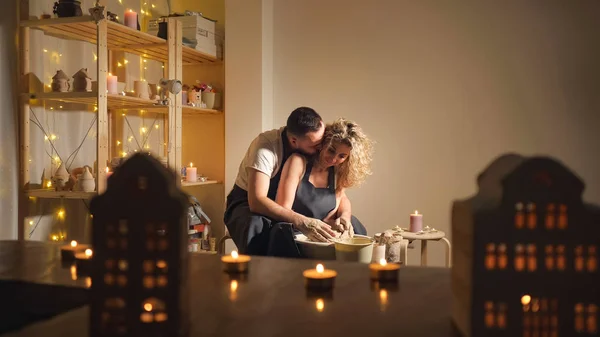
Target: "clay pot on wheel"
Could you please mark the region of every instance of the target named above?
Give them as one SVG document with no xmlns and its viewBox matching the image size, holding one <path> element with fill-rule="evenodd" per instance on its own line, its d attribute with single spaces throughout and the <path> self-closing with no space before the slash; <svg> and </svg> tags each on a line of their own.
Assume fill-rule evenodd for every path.
<svg viewBox="0 0 600 337">
<path fill-rule="evenodd" d="M 53 12 L 59 17 L 69 17 L 82 16 L 83 14 L 81 8 L 81 2 L 77 0 L 60 0 L 54 3 L 54 8 Z"/>
</svg>

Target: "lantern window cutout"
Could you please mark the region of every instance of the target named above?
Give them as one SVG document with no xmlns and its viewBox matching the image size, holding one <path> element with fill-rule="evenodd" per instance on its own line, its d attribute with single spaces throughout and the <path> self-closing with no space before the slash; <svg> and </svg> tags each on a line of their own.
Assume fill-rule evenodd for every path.
<svg viewBox="0 0 600 337">
<path fill-rule="evenodd" d="M 579 272 L 583 272 L 585 267 L 584 247 L 583 245 L 579 245 L 575 247 L 575 256 L 574 267 L 575 271 Z"/>
<path fill-rule="evenodd" d="M 555 214 L 556 208 L 555 204 L 552 203 L 547 205 L 546 212 L 545 223 L 545 227 L 547 230 L 551 230 L 555 228 L 556 217 Z"/>
<path fill-rule="evenodd" d="M 166 307 L 163 301 L 156 298 L 149 298 L 145 300 L 144 299 L 141 310 L 140 317 L 141 322 L 146 323 L 158 323 L 165 322 L 168 317 L 166 313 Z"/>
<path fill-rule="evenodd" d="M 597 247 L 593 245 L 592 245 L 588 247 L 588 252 L 587 267 L 587 271 L 590 272 L 596 272 L 598 267 Z"/>
<path fill-rule="evenodd" d="M 535 244 L 528 244 L 527 247 L 527 268 L 529 272 L 533 272 L 536 271 L 537 267 L 537 250 Z"/>
<path fill-rule="evenodd" d="M 586 328 L 588 334 L 596 334 L 598 331 L 598 306 L 595 304 L 589 304 L 587 307 Z"/>
<path fill-rule="evenodd" d="M 112 297 L 114 298 L 109 298 L 105 300 L 105 308 L 110 309 L 121 309 L 125 308 L 125 302 L 122 298 L 118 297 Z"/>
<path fill-rule="evenodd" d="M 554 247 L 551 245 L 546 245 L 545 250 L 545 265 L 547 270 L 552 272 L 555 268 L 555 260 Z"/>
<path fill-rule="evenodd" d="M 506 269 L 508 265 L 507 247 L 506 244 L 502 243 L 497 246 L 498 257 L 497 262 L 498 260 L 498 268 L 502 270 Z"/>
<path fill-rule="evenodd" d="M 494 270 L 496 267 L 496 247 L 494 243 L 489 243 L 486 245 L 485 266 L 487 270 Z"/>
<path fill-rule="evenodd" d="M 124 275 L 118 275 L 117 278 L 117 282 L 118 286 L 123 287 L 125 287 L 127 284 L 127 277 Z"/>
<path fill-rule="evenodd" d="M 494 303 L 491 301 L 486 301 L 484 305 L 485 312 L 484 319 L 484 323 L 487 328 L 493 328 L 496 326 L 495 317 Z"/>
<path fill-rule="evenodd" d="M 525 270 L 525 249 L 523 245 L 518 243 L 515 247 L 514 267 L 515 271 L 516 271 L 520 272 Z"/>
<path fill-rule="evenodd" d="M 568 216 L 567 212 L 568 208 L 567 205 L 562 204 L 559 206 L 558 225 L 558 229 L 563 230 L 567 229 L 568 225 Z"/>
<path fill-rule="evenodd" d="M 556 250 L 556 266 L 559 271 L 565 271 L 566 267 L 566 263 L 565 250 L 566 252 L 565 246 L 561 244 L 562 245 L 557 245 Z"/>
<path fill-rule="evenodd" d="M 125 250 L 127 250 L 128 243 L 126 238 L 121 238 L 120 241 L 120 249 Z"/>
<path fill-rule="evenodd" d="M 523 209 L 524 208 L 523 203 L 520 202 L 515 204 L 515 215 L 514 219 L 516 229 L 520 229 L 524 228 L 525 220 Z"/>
<path fill-rule="evenodd" d="M 125 260 L 119 260 L 118 264 L 119 270 L 123 271 L 127 271 L 128 267 L 128 262 Z"/>
<path fill-rule="evenodd" d="M 121 219 L 119 222 L 119 233 L 125 237 L 128 231 L 128 227 L 127 220 L 125 220 Z"/>
<path fill-rule="evenodd" d="M 104 283 L 109 286 L 115 285 L 114 284 L 115 282 L 115 278 L 113 274 L 111 273 L 106 273 L 104 276 Z"/>
<path fill-rule="evenodd" d="M 115 260 L 111 259 L 107 259 L 105 262 L 105 268 L 108 270 L 110 270 L 114 268 L 115 266 Z"/>
<path fill-rule="evenodd" d="M 521 298 L 521 302 L 523 309 L 523 336 L 558 336 L 558 307 L 556 299 L 549 300 L 546 298 L 533 298 L 529 295 L 525 295 Z"/>
<path fill-rule="evenodd" d="M 107 248 L 111 249 L 115 249 L 117 247 L 116 240 L 112 238 L 109 238 L 107 241 Z"/>
<path fill-rule="evenodd" d="M 527 227 L 532 230 L 536 228 L 537 222 L 537 212 L 535 203 L 531 202 L 527 204 Z"/>
<path fill-rule="evenodd" d="M 585 320 L 584 305 L 581 303 L 577 303 L 574 308 L 575 314 L 574 324 L 574 328 L 575 332 L 580 333 L 584 333 L 585 331 Z"/>
</svg>

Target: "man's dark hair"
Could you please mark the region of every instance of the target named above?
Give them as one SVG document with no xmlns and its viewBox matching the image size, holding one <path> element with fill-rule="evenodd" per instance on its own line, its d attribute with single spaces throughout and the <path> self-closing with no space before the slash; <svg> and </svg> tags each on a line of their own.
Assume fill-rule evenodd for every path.
<svg viewBox="0 0 600 337">
<path fill-rule="evenodd" d="M 321 116 L 313 109 L 308 107 L 298 107 L 288 116 L 286 128 L 287 132 L 298 137 L 306 136 L 305 135 L 310 132 L 315 132 L 319 130 L 322 120 Z"/>
</svg>

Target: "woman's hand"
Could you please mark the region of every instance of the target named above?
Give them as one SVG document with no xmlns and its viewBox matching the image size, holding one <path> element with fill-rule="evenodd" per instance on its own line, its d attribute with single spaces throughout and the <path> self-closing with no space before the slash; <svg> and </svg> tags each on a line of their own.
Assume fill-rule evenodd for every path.
<svg viewBox="0 0 600 337">
<path fill-rule="evenodd" d="M 331 226 L 320 220 L 306 217 L 303 221 L 295 225 L 296 229 L 303 233 L 309 240 L 316 242 L 328 242 L 332 240 L 335 236 L 334 232 L 331 228 Z"/>
<path fill-rule="evenodd" d="M 348 232 L 349 237 L 353 237 L 354 236 L 354 232 L 353 227 L 351 221 L 351 216 L 344 214 L 343 213 L 340 217 L 336 218 L 335 223 L 335 227 L 333 228 L 339 228 L 338 230 L 343 233 Z"/>
</svg>

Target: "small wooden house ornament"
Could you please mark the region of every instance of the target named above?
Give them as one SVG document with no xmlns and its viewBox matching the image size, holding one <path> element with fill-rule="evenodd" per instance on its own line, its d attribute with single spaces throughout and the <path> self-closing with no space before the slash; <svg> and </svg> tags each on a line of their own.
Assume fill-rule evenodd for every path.
<svg viewBox="0 0 600 337">
<path fill-rule="evenodd" d="M 93 258 L 90 321 L 90 337 L 122 336 L 187 336 L 189 328 L 187 241 L 186 210 L 188 205 L 186 195 L 178 189 L 175 174 L 150 155 L 138 153 L 132 156 L 116 169 L 109 180 L 105 193 L 94 198 L 91 203 L 91 212 L 93 216 Z"/>
<path fill-rule="evenodd" d="M 52 77 L 52 81 L 51 88 L 53 92 L 66 92 L 70 89 L 69 78 L 62 70 L 58 70 L 56 74 Z"/>
<path fill-rule="evenodd" d="M 78 72 L 73 75 L 73 91 L 78 92 L 82 92 L 91 91 L 92 87 L 92 82 L 87 72 L 87 68 L 81 68 Z"/>
<path fill-rule="evenodd" d="M 497 158 L 478 178 L 479 191 L 475 196 L 454 203 L 452 212 L 453 262 L 452 276 L 453 306 L 453 321 L 463 336 L 599 336 L 600 272 L 598 262 L 600 246 L 600 207 L 582 202 L 583 182 L 567 168 L 553 159 L 541 157 L 527 158 L 511 154 Z"/>
</svg>

